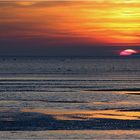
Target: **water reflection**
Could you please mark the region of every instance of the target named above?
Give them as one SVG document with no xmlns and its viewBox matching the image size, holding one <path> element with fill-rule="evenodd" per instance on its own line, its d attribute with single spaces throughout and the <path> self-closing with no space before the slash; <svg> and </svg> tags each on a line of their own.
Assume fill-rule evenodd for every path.
<svg viewBox="0 0 140 140">
<path fill-rule="evenodd" d="M 36 108 L 32 109 L 27 108 L 20 110 L 23 112 L 29 113 L 30 112 L 39 113 L 43 114 L 50 115 L 54 116 L 56 119 L 61 120 L 73 120 L 94 119 L 100 118 L 101 119 L 110 119 L 127 120 L 139 120 L 140 118 L 140 111 L 126 110 L 122 111 L 124 110 L 95 110 L 91 111 L 87 110 L 68 110 L 64 109 L 62 110 L 52 109 L 54 110 L 50 109 L 42 109 Z"/>
</svg>

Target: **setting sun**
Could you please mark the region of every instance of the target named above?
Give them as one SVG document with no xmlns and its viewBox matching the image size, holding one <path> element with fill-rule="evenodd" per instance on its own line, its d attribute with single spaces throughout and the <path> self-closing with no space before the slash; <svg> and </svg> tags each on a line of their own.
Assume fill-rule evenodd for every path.
<svg viewBox="0 0 140 140">
<path fill-rule="evenodd" d="M 127 56 L 132 55 L 138 53 L 136 50 L 131 49 L 127 49 L 125 50 L 124 50 L 120 52 L 120 56 Z"/>
</svg>

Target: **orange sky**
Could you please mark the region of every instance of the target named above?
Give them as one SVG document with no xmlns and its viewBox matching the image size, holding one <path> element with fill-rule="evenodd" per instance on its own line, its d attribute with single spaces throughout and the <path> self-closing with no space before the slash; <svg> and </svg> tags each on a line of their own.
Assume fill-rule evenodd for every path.
<svg viewBox="0 0 140 140">
<path fill-rule="evenodd" d="M 74 1 L 41 1 L 37 1 L 25 2 L 26 1 L 14 2 L 9 1 L 7 2 L 0 2 L 0 41 L 3 40 L 21 40 L 26 42 L 31 41 L 33 45 L 35 40 L 47 46 L 51 45 L 52 46 L 58 44 L 69 44 L 73 45 L 80 42 L 89 44 L 94 46 L 98 44 L 98 45 L 117 46 L 139 46 L 140 44 L 140 0 L 106 0 Z"/>
</svg>

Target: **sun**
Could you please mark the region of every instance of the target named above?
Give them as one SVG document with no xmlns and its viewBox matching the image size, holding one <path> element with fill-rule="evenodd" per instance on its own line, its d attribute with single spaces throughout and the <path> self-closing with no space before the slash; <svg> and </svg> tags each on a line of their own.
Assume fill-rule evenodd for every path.
<svg viewBox="0 0 140 140">
<path fill-rule="evenodd" d="M 136 50 L 130 49 L 124 49 L 126 50 L 122 50 L 120 53 L 120 56 L 128 56 L 138 53 Z"/>
</svg>

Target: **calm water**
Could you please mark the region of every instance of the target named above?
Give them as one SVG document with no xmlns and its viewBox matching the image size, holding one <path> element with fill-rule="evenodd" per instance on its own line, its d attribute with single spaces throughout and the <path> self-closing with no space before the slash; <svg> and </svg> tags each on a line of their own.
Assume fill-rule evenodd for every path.
<svg viewBox="0 0 140 140">
<path fill-rule="evenodd" d="M 97 138 L 101 139 L 106 138 L 140 139 L 140 63 L 140 59 L 136 58 L 103 58 L 81 57 L 14 57 L 4 57 L 0 59 L 0 131 L 1 138 L 55 138 L 53 139 L 61 138 L 69 139 L 84 138 Z"/>
</svg>

